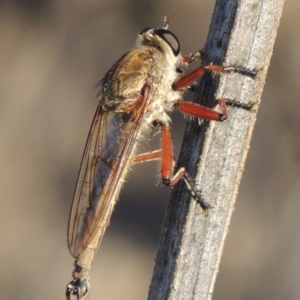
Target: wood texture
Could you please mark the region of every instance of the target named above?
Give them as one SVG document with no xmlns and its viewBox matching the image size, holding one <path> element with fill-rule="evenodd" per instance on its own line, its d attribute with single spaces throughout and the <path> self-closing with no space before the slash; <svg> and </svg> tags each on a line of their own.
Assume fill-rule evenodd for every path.
<svg viewBox="0 0 300 300">
<path fill-rule="evenodd" d="M 208 217 L 203 216 L 200 206 L 191 198 L 184 184 L 180 183 L 174 189 L 167 210 L 159 244 L 155 267 L 148 298 L 150 300 L 170 299 L 174 300 L 203 299 L 211 299 L 223 248 L 245 162 L 256 117 L 256 112 L 251 113 L 241 109 L 229 108 L 229 119 L 222 123 L 210 122 L 202 122 L 200 126 L 198 121 L 192 119 L 188 122 L 180 156 L 177 167 L 185 166 L 191 176 L 207 201 L 215 207 L 209 211 Z M 257 101 L 256 110 L 258 108 L 270 60 L 282 10 L 284 0 L 218 0 L 216 4 L 205 50 L 204 63 L 245 66 L 250 69 L 257 68 L 259 72 L 256 80 L 237 74 L 229 74 L 219 77 L 208 75 L 204 77 L 197 89 L 195 101 L 213 107 L 214 99 L 222 97 L 244 102 Z M 239 250 L 237 244 L 237 255 Z"/>
</svg>

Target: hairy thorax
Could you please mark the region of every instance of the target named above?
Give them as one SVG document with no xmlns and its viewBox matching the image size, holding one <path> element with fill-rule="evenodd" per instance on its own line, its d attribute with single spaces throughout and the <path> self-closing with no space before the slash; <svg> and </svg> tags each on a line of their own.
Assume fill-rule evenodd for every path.
<svg viewBox="0 0 300 300">
<path fill-rule="evenodd" d="M 160 121 L 166 123 L 170 122 L 167 114 L 172 108 L 175 102 L 181 98 L 181 93 L 172 89 L 173 84 L 181 74 L 176 71 L 180 63 L 180 58 L 170 59 L 158 50 L 144 47 L 143 49 L 134 49 L 128 52 L 116 62 L 106 74 L 102 82 L 102 94 L 103 108 L 108 111 L 113 110 L 116 112 L 128 112 L 133 108 L 138 100 L 142 97 L 145 87 L 149 87 L 149 102 L 143 123 L 151 124 L 155 121 Z"/>
</svg>

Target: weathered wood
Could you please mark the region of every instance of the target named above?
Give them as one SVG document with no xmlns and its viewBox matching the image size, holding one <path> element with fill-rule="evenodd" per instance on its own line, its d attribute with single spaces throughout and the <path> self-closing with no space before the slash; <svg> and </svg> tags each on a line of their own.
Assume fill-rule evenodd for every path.
<svg viewBox="0 0 300 300">
<path fill-rule="evenodd" d="M 209 211 L 209 217 L 203 216 L 200 206 L 192 200 L 184 184 L 180 183 L 173 191 L 167 210 L 157 253 L 156 262 L 148 299 L 153 300 L 166 300 L 211 299 L 222 252 L 242 174 L 256 117 L 256 112 L 251 113 L 242 109 L 234 108 L 229 108 L 229 119 L 222 123 L 210 122 L 202 122 L 200 127 L 196 119 L 188 122 L 180 156 L 177 167 L 186 166 L 191 178 L 196 178 L 195 184 L 202 192 L 206 200 L 215 207 Z M 255 100 L 259 103 L 265 80 L 282 11 L 284 0 L 218 0 L 216 4 L 205 49 L 204 64 L 213 63 L 242 66 L 252 69 L 257 68 L 259 72 L 256 80 L 237 74 L 231 74 L 223 75 L 219 78 L 209 75 L 204 78 L 198 88 L 195 99 L 201 99 L 200 103 L 211 106 L 215 98 L 228 98 L 246 103 Z"/>
</svg>

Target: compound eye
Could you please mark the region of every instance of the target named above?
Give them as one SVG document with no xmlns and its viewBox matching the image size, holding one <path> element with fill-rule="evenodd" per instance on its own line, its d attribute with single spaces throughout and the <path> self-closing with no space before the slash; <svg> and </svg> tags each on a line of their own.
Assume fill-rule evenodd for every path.
<svg viewBox="0 0 300 300">
<path fill-rule="evenodd" d="M 178 55 L 180 51 L 180 44 L 176 36 L 171 32 L 167 30 L 163 29 L 157 29 L 156 31 L 155 29 L 155 34 L 156 34 L 162 38 L 171 48 L 175 56 L 179 56 Z"/>
<path fill-rule="evenodd" d="M 147 32 L 148 31 L 152 30 L 154 28 L 148 27 L 144 29 L 140 32 L 139 36 L 140 35 L 141 35 Z"/>
</svg>

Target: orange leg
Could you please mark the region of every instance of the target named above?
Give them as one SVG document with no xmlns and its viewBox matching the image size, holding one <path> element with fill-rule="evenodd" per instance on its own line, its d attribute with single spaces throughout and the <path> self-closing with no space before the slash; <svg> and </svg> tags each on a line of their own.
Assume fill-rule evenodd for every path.
<svg viewBox="0 0 300 300">
<path fill-rule="evenodd" d="M 203 209 L 204 214 L 206 215 L 208 209 L 212 207 L 211 205 L 206 202 L 202 196 L 200 191 L 196 191 L 193 187 L 192 181 L 190 180 L 186 171 L 183 167 L 178 170 L 174 175 L 173 172 L 174 159 L 173 150 L 173 144 L 170 129 L 167 125 L 161 123 L 162 137 L 162 150 L 158 150 L 138 155 L 132 158 L 132 163 L 139 163 L 162 159 L 161 160 L 161 175 L 163 184 L 168 187 L 172 187 L 176 185 L 180 179 L 183 179 L 192 196 L 200 205 Z"/>
<path fill-rule="evenodd" d="M 181 168 L 174 176 L 173 173 L 173 163 L 174 165 L 173 157 L 174 159 L 173 150 L 173 144 L 170 129 L 167 125 L 161 124 L 162 136 L 162 150 L 158 150 L 151 152 L 141 154 L 136 156 L 132 158 L 132 163 L 140 163 L 155 160 L 161 159 L 161 172 L 162 180 L 165 185 L 169 187 L 173 187 L 186 173 L 185 169 Z"/>
<path fill-rule="evenodd" d="M 196 191 L 193 187 L 191 180 L 190 180 L 186 171 L 183 167 L 178 170 L 174 175 L 173 172 L 173 144 L 170 130 L 169 126 L 165 125 L 166 124 L 161 124 L 162 136 L 162 157 L 161 174 L 163 183 L 168 187 L 172 187 L 177 184 L 180 179 L 184 179 L 187 187 L 190 191 L 193 198 L 196 199 L 202 208 L 205 215 L 207 214 L 207 210 L 212 207 L 211 205 L 204 200 L 200 191 Z"/>
<path fill-rule="evenodd" d="M 217 112 L 212 109 L 203 106 L 196 103 L 180 101 L 177 102 L 176 105 L 180 111 L 187 115 L 199 118 L 204 119 L 215 121 L 223 121 L 227 119 L 228 117 L 228 111 L 226 105 L 226 99 L 219 99 L 217 100 L 221 108 L 222 112 L 222 113 Z"/>
<path fill-rule="evenodd" d="M 161 150 L 157 150 L 155 151 L 149 152 L 138 155 L 132 158 L 132 162 L 135 163 L 139 163 L 146 162 L 150 161 L 157 160 L 161 159 L 162 152 Z"/>
<path fill-rule="evenodd" d="M 233 72 L 242 74 L 250 77 L 255 78 L 255 77 L 257 73 L 255 70 L 249 70 L 245 68 L 234 66 L 230 66 L 224 67 L 226 66 L 214 65 L 213 64 L 209 65 L 201 66 L 189 74 L 184 77 L 180 79 L 173 85 L 173 89 L 176 90 L 182 91 L 186 91 L 188 87 L 201 77 L 208 71 L 218 73 L 228 73 Z M 185 56 L 185 60 L 189 63 L 189 62 L 194 60 L 197 58 L 193 58 L 189 61 Z"/>
<path fill-rule="evenodd" d="M 162 136 L 162 150 L 158 150 L 151 152 L 141 154 L 136 156 L 132 158 L 132 163 L 138 163 L 161 159 L 161 172 L 162 180 L 165 185 L 169 187 L 173 187 L 186 173 L 185 169 L 181 168 L 174 176 L 173 173 L 173 163 L 174 165 L 173 157 L 174 159 L 173 150 L 173 144 L 170 129 L 167 125 L 161 124 Z"/>
<path fill-rule="evenodd" d="M 223 121 L 228 118 L 228 112 L 226 104 L 242 108 L 248 110 L 252 108 L 253 104 L 245 104 L 227 99 L 221 99 L 217 100 L 223 113 L 219 113 L 209 108 L 200 105 L 195 103 L 180 101 L 177 102 L 176 105 L 182 112 L 188 115 L 209 120 L 218 121 Z M 252 77 L 253 79 L 256 75 L 258 73 L 254 70 L 249 70 L 241 67 L 233 66 L 228 66 L 226 67 L 218 65 L 208 65 L 204 66 L 201 66 L 186 76 L 178 80 L 173 86 L 173 90 L 178 90 L 183 92 L 187 90 L 194 82 L 202 76 L 208 71 L 215 73 L 222 73 L 233 72 Z M 193 54 L 192 56 L 188 57 L 184 57 L 184 61 L 189 63 L 198 58 L 197 54 Z"/>
<path fill-rule="evenodd" d="M 173 175 L 173 160 L 174 156 L 173 151 L 173 144 L 170 130 L 169 126 L 163 124 L 161 125 L 162 135 L 162 159 L 161 172 L 162 180 L 165 185 L 169 187 L 173 187 L 186 173 L 185 169 L 184 168 L 180 168 L 177 172 L 177 173 Z"/>
<path fill-rule="evenodd" d="M 165 185 L 169 187 L 173 187 L 186 173 L 185 169 L 181 168 L 174 176 L 173 173 L 173 163 L 174 165 L 173 157 L 174 159 L 173 150 L 173 146 L 171 134 L 170 129 L 167 125 L 161 125 L 162 135 L 162 150 L 158 150 L 151 152 L 141 154 L 136 156 L 132 158 L 132 163 L 139 163 L 151 161 L 161 159 L 161 172 L 162 180 Z"/>
<path fill-rule="evenodd" d="M 229 99 L 222 98 L 216 100 L 218 103 L 221 109 L 221 113 L 217 112 L 212 109 L 205 107 L 196 103 L 180 101 L 179 101 L 174 105 L 182 112 L 190 116 L 208 120 L 217 121 L 223 121 L 227 119 L 228 117 L 228 112 L 227 105 L 236 107 L 241 108 L 247 110 L 251 110 L 255 102 L 251 103 L 242 103 L 238 101 L 233 101 Z"/>
</svg>

